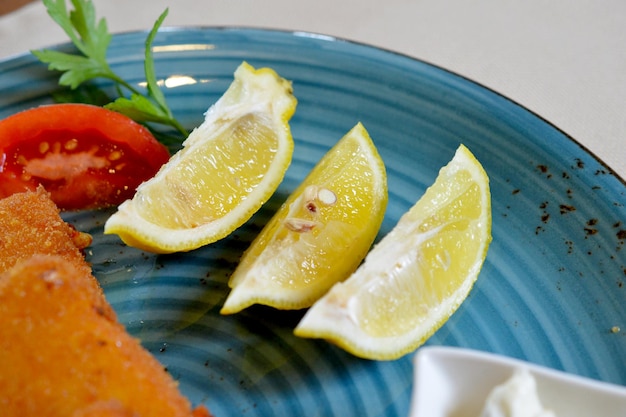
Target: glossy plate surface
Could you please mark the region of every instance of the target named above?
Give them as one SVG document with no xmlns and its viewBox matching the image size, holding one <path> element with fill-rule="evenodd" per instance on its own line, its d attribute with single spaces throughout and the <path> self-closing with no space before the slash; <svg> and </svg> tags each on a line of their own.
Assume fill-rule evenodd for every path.
<svg viewBox="0 0 626 417">
<path fill-rule="evenodd" d="M 493 240 L 483 270 L 468 300 L 426 344 L 458 346 L 493 352 L 595 379 L 626 385 L 626 216 L 624 183 L 571 138 L 525 109 L 488 89 L 432 65 L 376 48 L 311 34 L 247 29 L 196 28 L 163 30 L 155 40 L 156 69 L 174 113 L 189 129 L 201 123 L 205 110 L 220 97 L 232 80 L 233 71 L 244 60 L 257 67 L 267 65 L 292 82 L 299 103 L 291 125 L 296 144 L 293 161 L 277 193 L 252 220 L 223 241 L 186 254 L 156 256 L 123 246 L 116 236 L 102 236 L 102 226 L 110 212 L 85 212 L 66 215 L 78 228 L 95 235 L 88 258 L 121 322 L 164 364 L 193 403 L 206 403 L 216 416 L 407 416 L 412 388 L 412 354 L 390 363 L 360 360 L 323 341 L 298 339 L 291 333 L 302 314 L 255 307 L 233 316 L 221 317 L 218 312 L 227 294 L 227 279 L 245 248 L 278 206 L 312 168 L 319 158 L 359 120 L 366 126 L 388 168 L 390 199 L 380 236 L 385 235 L 434 180 L 439 169 L 451 159 L 457 146 L 463 142 L 481 161 L 490 177 L 493 202 Z M 28 54 L 0 62 L 0 118 L 35 105 L 52 102 L 51 93 L 58 90 L 57 77 Z M 114 71 L 139 84 L 143 81 L 143 44 L 146 32 L 116 35 L 108 54 Z"/>
</svg>

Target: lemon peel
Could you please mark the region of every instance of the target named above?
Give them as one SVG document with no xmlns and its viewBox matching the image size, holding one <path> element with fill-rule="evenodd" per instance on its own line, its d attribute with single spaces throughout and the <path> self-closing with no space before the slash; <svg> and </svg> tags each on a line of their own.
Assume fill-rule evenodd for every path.
<svg viewBox="0 0 626 417">
<path fill-rule="evenodd" d="M 321 296 L 335 283 L 344 279 L 354 271 L 369 249 L 377 234 L 384 216 L 388 197 L 385 167 L 365 127 L 359 122 L 323 157 L 267 224 L 244 254 L 229 283 L 232 289 L 221 311 L 222 314 L 232 314 L 254 304 L 262 304 L 281 309 L 299 309 L 308 307 Z"/>
<path fill-rule="evenodd" d="M 171 157 L 155 176 L 139 186 L 133 198 L 124 202 L 105 224 L 105 234 L 118 234 L 126 244 L 151 252 L 166 253 L 192 250 L 225 237 L 248 220 L 274 192 L 282 180 L 291 160 L 294 146 L 289 121 L 295 110 L 297 101 L 293 94 L 292 85 L 270 68 L 255 69 L 244 61 L 235 71 L 233 82 L 224 94 L 206 113 L 204 122 L 193 131 L 183 144 L 183 148 Z"/>
<path fill-rule="evenodd" d="M 435 182 L 408 212 L 404 214 L 395 227 L 375 246 L 355 273 L 343 282 L 337 284 L 308 310 L 293 332 L 299 337 L 324 338 L 357 356 L 369 359 L 384 360 L 396 359 L 416 349 L 445 323 L 467 297 L 481 270 L 491 239 L 491 204 L 488 176 L 480 164 L 467 148 L 461 144 L 450 162 L 442 168 Z"/>
</svg>

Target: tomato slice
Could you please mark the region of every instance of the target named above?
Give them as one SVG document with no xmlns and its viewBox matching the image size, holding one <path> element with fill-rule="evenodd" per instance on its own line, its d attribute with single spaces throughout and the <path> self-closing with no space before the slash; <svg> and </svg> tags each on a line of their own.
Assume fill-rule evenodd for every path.
<svg viewBox="0 0 626 417">
<path fill-rule="evenodd" d="M 154 138 L 148 129 L 124 115 L 97 106 L 82 104 L 53 104 L 22 111 L 0 121 L 0 197 L 5 197 L 14 193 L 35 189 L 40 183 L 51 194 L 51 198 L 61 209 L 74 210 L 105 207 L 118 204 L 134 195 L 136 187 L 142 182 L 152 177 L 169 158 L 168 149 Z"/>
</svg>

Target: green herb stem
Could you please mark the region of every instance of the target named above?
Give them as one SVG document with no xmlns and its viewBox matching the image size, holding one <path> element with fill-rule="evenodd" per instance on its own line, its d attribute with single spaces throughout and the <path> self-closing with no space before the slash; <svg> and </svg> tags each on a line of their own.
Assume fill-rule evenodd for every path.
<svg viewBox="0 0 626 417">
<path fill-rule="evenodd" d="M 140 123 L 156 123 L 172 127 L 186 137 L 189 133 L 176 119 L 168 106 L 164 95 L 158 86 L 152 52 L 152 44 L 160 27 L 169 12 L 167 8 L 157 19 L 145 42 L 145 52 L 144 69 L 148 94 L 142 95 L 140 91 L 115 73 L 110 67 L 107 61 L 107 50 L 113 36 L 108 32 L 106 20 L 102 18 L 96 22 L 95 8 L 91 0 L 71 0 L 74 9 L 68 12 L 65 0 L 43 0 L 49 15 L 65 32 L 80 53 L 73 54 L 46 49 L 31 52 L 41 61 L 48 64 L 48 69 L 62 72 L 58 83 L 74 90 L 84 83 L 97 78 L 109 79 L 115 84 L 119 97 L 105 107 L 124 114 Z M 129 97 L 124 95 L 124 88 L 130 93 Z"/>
</svg>

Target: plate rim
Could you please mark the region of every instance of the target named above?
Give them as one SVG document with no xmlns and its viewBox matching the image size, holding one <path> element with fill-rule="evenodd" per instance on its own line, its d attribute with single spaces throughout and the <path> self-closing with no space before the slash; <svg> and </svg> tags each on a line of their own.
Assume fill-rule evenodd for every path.
<svg viewBox="0 0 626 417">
<path fill-rule="evenodd" d="M 261 32 L 296 38 L 312 38 L 326 42 L 338 42 L 378 51 L 422 64 L 443 72 L 497 96 L 524 111 L 558 132 L 588 155 L 606 170 L 607 174 L 617 179 L 626 190 L 626 179 L 619 174 L 607 163 L 579 140 L 545 117 L 514 99 L 472 78 L 461 73 L 425 59 L 385 47 L 378 46 L 367 42 L 325 33 L 305 30 L 272 28 L 242 25 L 165 25 L 160 28 L 155 39 L 156 42 L 160 33 L 188 32 L 199 31 L 231 32 Z M 29 59 L 38 62 L 30 50 L 8 56 L 0 59 L 0 67 L 20 59 Z M 148 35 L 151 30 L 145 29 L 130 30 L 112 32 L 111 44 L 117 38 L 142 34 Z M 70 40 L 64 42 L 60 42 L 32 50 L 45 49 L 55 50 L 72 47 Z"/>
</svg>

